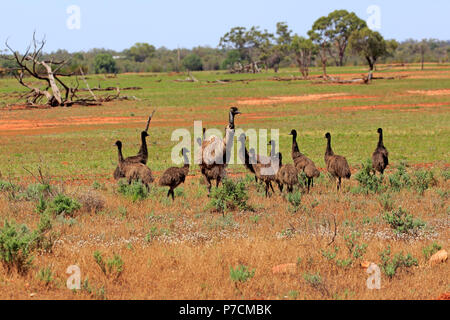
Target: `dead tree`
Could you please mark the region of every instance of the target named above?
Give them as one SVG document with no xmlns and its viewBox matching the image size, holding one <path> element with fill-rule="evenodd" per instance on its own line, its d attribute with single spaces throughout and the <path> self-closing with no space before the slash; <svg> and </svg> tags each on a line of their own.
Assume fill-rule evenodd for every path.
<svg viewBox="0 0 450 320">
<path fill-rule="evenodd" d="M 101 103 L 113 100 L 126 100 L 130 98 L 124 96 L 120 97 L 120 91 L 119 87 L 116 88 L 117 94 L 104 97 L 78 97 L 77 94 L 79 90 L 79 82 L 77 77 L 76 82 L 76 86 L 72 87 L 66 84 L 61 78 L 75 75 L 72 73 L 63 73 L 63 69 L 71 59 L 57 61 L 53 59 L 43 59 L 43 49 L 46 43 L 45 38 L 40 41 L 36 39 L 35 34 L 33 34 L 33 39 L 23 55 L 18 52 L 13 50 L 6 41 L 6 47 L 10 50 L 17 65 L 14 70 L 13 75 L 22 86 L 30 90 L 19 98 L 26 98 L 28 106 L 33 106 L 46 105 L 50 107 L 67 106 L 71 106 L 75 104 L 84 105 L 101 105 Z M 29 77 L 42 81 L 42 87 L 37 87 L 30 82 L 26 82 Z"/>
</svg>

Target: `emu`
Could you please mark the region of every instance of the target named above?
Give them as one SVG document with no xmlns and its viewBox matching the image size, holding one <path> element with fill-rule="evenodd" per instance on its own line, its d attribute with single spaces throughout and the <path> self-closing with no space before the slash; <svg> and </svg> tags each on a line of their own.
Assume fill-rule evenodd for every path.
<svg viewBox="0 0 450 320">
<path fill-rule="evenodd" d="M 293 161 L 296 168 L 299 172 L 304 172 L 307 178 L 307 190 L 309 194 L 309 190 L 310 192 L 310 187 L 314 187 L 314 178 L 318 178 L 320 175 L 320 171 L 316 167 L 314 162 L 300 152 L 297 142 L 297 130 L 292 130 L 290 134 L 292 137 L 292 153 L 291 151 Z"/>
<path fill-rule="evenodd" d="M 221 181 L 226 176 L 227 158 L 227 149 L 230 150 L 233 143 L 235 128 L 234 120 L 236 115 L 241 114 L 237 107 L 231 107 L 229 113 L 229 123 L 225 130 L 225 138 L 221 139 L 216 136 L 212 136 L 202 142 L 202 160 L 200 166 L 202 175 L 204 176 L 208 184 L 208 193 L 210 194 L 212 185 L 211 184 L 212 179 L 216 181 L 216 187 L 218 187 Z"/>
<path fill-rule="evenodd" d="M 373 167 L 375 171 L 380 172 L 381 175 L 383 175 L 385 170 L 389 163 L 388 158 L 388 152 L 383 143 L 383 131 L 380 127 L 377 131 L 379 135 L 379 139 L 377 147 L 372 156 L 372 161 Z"/>
<path fill-rule="evenodd" d="M 184 167 L 173 167 L 169 168 L 164 172 L 159 181 L 159 186 L 165 186 L 169 187 L 168 194 L 167 192 L 167 197 L 172 196 L 173 201 L 175 196 L 174 191 L 180 184 L 185 182 L 186 176 L 188 175 L 190 166 L 189 159 L 187 155 L 190 151 L 184 147 L 181 152 L 184 158 Z"/>
<path fill-rule="evenodd" d="M 139 162 L 136 163 L 128 162 L 123 158 L 122 149 L 122 142 L 118 140 L 115 144 L 118 149 L 118 166 L 120 171 L 124 178 L 126 178 L 129 184 L 133 181 L 140 181 L 146 186 L 147 190 L 150 190 L 150 185 L 154 180 L 154 178 L 151 169 L 145 165 Z M 121 178 L 116 178 L 117 180 Z"/>
<path fill-rule="evenodd" d="M 335 155 L 331 147 L 331 133 L 326 133 L 325 137 L 327 140 L 327 146 L 325 154 L 325 162 L 327 166 L 327 171 L 331 174 L 334 179 L 338 178 L 337 186 L 337 190 L 340 191 L 342 178 L 350 179 L 351 175 L 350 168 L 347 161 L 345 157 L 339 155 Z"/>
</svg>

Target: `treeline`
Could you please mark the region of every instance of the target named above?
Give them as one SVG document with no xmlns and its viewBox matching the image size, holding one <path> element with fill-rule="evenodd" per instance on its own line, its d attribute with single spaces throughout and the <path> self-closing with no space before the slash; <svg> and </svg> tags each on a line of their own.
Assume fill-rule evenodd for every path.
<svg viewBox="0 0 450 320">
<path fill-rule="evenodd" d="M 376 63 L 402 63 L 433 62 L 442 63 L 449 62 L 450 52 L 450 41 L 442 41 L 434 39 L 425 39 L 421 41 L 407 40 L 399 43 L 394 40 L 385 40 L 381 34 L 368 28 L 365 21 L 359 18 L 355 13 L 337 9 L 326 16 L 318 18 L 305 36 L 295 34 L 285 22 L 278 22 L 273 33 L 256 27 L 247 28 L 235 27 L 221 37 L 217 48 L 199 46 L 191 49 L 177 49 L 157 48 L 147 43 L 137 43 L 130 48 L 119 52 L 106 49 L 93 49 L 86 52 L 69 53 L 65 49 L 43 55 L 59 60 L 70 59 L 63 72 L 76 74 L 85 73 L 167 72 L 209 70 L 229 70 L 235 72 L 257 72 L 271 68 L 276 71 L 281 67 L 298 67 L 303 76 L 307 77 L 311 66 L 322 67 L 325 76 L 327 66 L 361 65 L 366 63 L 372 70 Z M 16 65 L 9 51 L 0 52 L 0 75 L 14 72 Z"/>
</svg>

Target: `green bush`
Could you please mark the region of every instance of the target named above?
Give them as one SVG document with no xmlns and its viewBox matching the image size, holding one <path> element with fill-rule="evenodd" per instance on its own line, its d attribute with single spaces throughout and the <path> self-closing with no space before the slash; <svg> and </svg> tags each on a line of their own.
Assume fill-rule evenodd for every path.
<svg viewBox="0 0 450 320">
<path fill-rule="evenodd" d="M 427 224 L 419 219 L 414 219 L 412 215 L 408 213 L 400 207 L 396 210 L 393 210 L 384 214 L 383 218 L 390 226 L 396 234 L 416 232 L 419 229 L 423 228 Z"/>
<path fill-rule="evenodd" d="M 199 71 L 203 70 L 203 63 L 200 57 L 196 54 L 190 54 L 183 59 L 182 63 L 184 67 L 188 70 L 193 71 Z"/>
<path fill-rule="evenodd" d="M 403 252 L 397 253 L 392 259 L 391 254 L 391 249 L 389 245 L 386 250 L 385 250 L 380 253 L 380 257 L 382 262 L 381 266 L 381 270 L 390 278 L 394 277 L 396 273 L 399 268 L 409 268 L 413 266 L 418 266 L 418 261 L 409 253 L 404 257 Z"/>
<path fill-rule="evenodd" d="M 372 194 L 380 192 L 383 190 L 383 177 L 378 177 L 373 169 L 372 162 L 369 158 L 362 165 L 361 170 L 355 175 L 355 179 L 358 181 L 359 185 L 353 192 L 367 194 L 371 193 Z"/>
<path fill-rule="evenodd" d="M 425 258 L 427 260 L 434 254 L 443 248 L 443 247 L 435 242 L 432 243 L 432 244 L 428 246 L 423 248 L 422 251 Z"/>
<path fill-rule="evenodd" d="M 230 277 L 233 282 L 245 282 L 253 277 L 255 273 L 255 269 L 251 270 L 246 266 L 244 265 L 240 265 L 234 269 L 230 266 Z"/>
<path fill-rule="evenodd" d="M 450 179 L 450 170 L 444 170 L 441 172 L 442 178 L 443 176 L 444 181 L 446 181 Z"/>
<path fill-rule="evenodd" d="M 55 216 L 61 215 L 68 216 L 72 216 L 75 211 L 81 208 L 81 204 L 77 201 L 63 194 L 59 194 L 55 197 L 47 202 L 45 212 L 46 212 Z"/>
<path fill-rule="evenodd" d="M 4 267 L 8 273 L 14 268 L 21 274 L 25 274 L 32 264 L 33 257 L 31 255 L 34 249 L 34 242 L 36 239 L 36 233 L 31 231 L 24 225 L 17 225 L 13 222 L 11 223 L 5 220 L 3 228 L 0 229 L 0 258 Z"/>
<path fill-rule="evenodd" d="M 140 181 L 133 181 L 130 185 L 125 179 L 121 179 L 120 181 L 119 179 L 119 185 L 118 192 L 123 195 L 130 198 L 134 202 L 146 199 L 149 195 L 149 193 L 147 187 Z"/>
<path fill-rule="evenodd" d="M 220 212 L 224 212 L 230 210 L 232 211 L 237 209 L 244 210 L 250 209 L 247 203 L 249 197 L 247 191 L 244 180 L 240 179 L 236 182 L 230 179 L 224 179 L 222 185 L 218 188 L 214 188 L 211 193 L 211 199 L 209 205 L 216 210 Z"/>
<path fill-rule="evenodd" d="M 106 276 L 112 276 L 116 279 L 121 275 L 124 269 L 124 263 L 120 255 L 116 254 L 114 254 L 112 258 L 109 259 L 105 262 L 102 255 L 100 251 L 96 250 L 93 255 L 95 261 L 102 271 Z"/>
<path fill-rule="evenodd" d="M 287 199 L 291 206 L 292 206 L 291 209 L 293 212 L 297 212 L 299 209 L 301 205 L 302 197 L 302 193 L 298 190 L 295 191 L 287 194 Z"/>
<path fill-rule="evenodd" d="M 422 194 L 433 185 L 435 184 L 435 181 L 433 172 L 424 170 L 419 170 L 414 173 L 414 179 L 413 184 L 415 188 L 420 195 L 424 195 Z"/>
<path fill-rule="evenodd" d="M 405 162 L 401 162 L 398 166 L 396 171 L 393 175 L 389 176 L 389 182 L 392 190 L 397 191 L 397 192 L 404 188 L 409 188 L 411 185 L 411 179 L 409 175 L 406 170 L 406 164 Z"/>
<path fill-rule="evenodd" d="M 46 267 L 44 268 L 39 270 L 37 274 L 37 278 L 41 281 L 46 285 L 51 284 L 49 283 L 53 281 L 53 273 L 50 267 Z"/>
<path fill-rule="evenodd" d="M 319 273 L 315 274 L 304 273 L 303 276 L 304 280 L 309 284 L 314 287 L 317 287 L 321 285 L 322 283 L 322 278 Z"/>
</svg>

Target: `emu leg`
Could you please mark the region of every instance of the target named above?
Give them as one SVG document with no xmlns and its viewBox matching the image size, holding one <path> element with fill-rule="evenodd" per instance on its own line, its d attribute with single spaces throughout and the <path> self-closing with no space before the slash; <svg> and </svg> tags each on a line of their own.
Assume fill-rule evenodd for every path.
<svg viewBox="0 0 450 320">
<path fill-rule="evenodd" d="M 275 193 L 273 186 L 271 182 L 269 182 L 270 187 L 273 193 Z"/>
<path fill-rule="evenodd" d="M 341 187 L 341 179 L 339 176 L 337 186 L 337 191 L 340 191 Z"/>
<path fill-rule="evenodd" d="M 278 184 L 278 188 L 279 188 L 281 194 L 283 191 L 283 185 L 281 183 L 276 183 Z"/>
<path fill-rule="evenodd" d="M 211 180 L 208 178 L 206 178 L 208 185 L 207 187 L 208 191 L 208 197 L 211 192 L 211 189 L 212 185 L 211 184 Z"/>
<path fill-rule="evenodd" d="M 307 190 L 308 195 L 310 191 L 311 180 L 313 179 L 309 178 L 308 177 Z"/>
<path fill-rule="evenodd" d="M 173 202 L 174 200 L 174 191 L 175 190 L 171 189 L 170 190 L 172 197 Z"/>
</svg>

